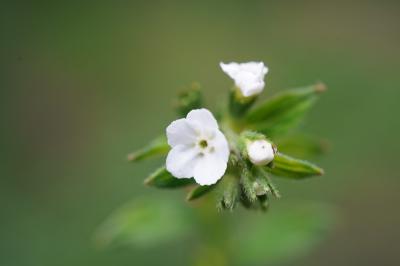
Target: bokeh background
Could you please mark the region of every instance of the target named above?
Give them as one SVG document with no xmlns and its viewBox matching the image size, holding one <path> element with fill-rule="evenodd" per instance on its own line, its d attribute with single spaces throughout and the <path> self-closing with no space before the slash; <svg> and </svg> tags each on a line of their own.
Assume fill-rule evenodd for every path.
<svg viewBox="0 0 400 266">
<path fill-rule="evenodd" d="M 188 254 L 184 241 L 165 244 L 160 248 L 134 249 L 128 248 L 98 249 L 93 243 L 93 233 L 111 211 L 132 198 L 160 194 L 182 199 L 185 195 L 179 191 L 167 194 L 142 186 L 142 180 L 162 159 L 132 165 L 126 162 L 125 155 L 158 135 L 176 117 L 170 105 L 177 92 L 192 81 L 200 81 L 210 107 L 225 97 L 231 83 L 218 67 L 220 61 L 262 60 L 270 67 L 265 94 L 271 94 L 282 89 L 323 81 L 329 88 L 307 119 L 304 130 L 330 140 L 331 152 L 316 161 L 327 170 L 325 176 L 301 182 L 277 181 L 285 199 L 321 202 L 335 206 L 338 214 L 333 231 L 316 247 L 302 256 L 276 265 L 399 265 L 400 212 L 399 176 L 400 126 L 399 120 L 400 4 L 396 1 L 99 1 L 87 3 L 79 1 L 9 1 L 1 3 L 0 82 L 1 134 L 0 236 L 0 264 L 9 266 L 42 265 L 188 265 Z"/>
</svg>

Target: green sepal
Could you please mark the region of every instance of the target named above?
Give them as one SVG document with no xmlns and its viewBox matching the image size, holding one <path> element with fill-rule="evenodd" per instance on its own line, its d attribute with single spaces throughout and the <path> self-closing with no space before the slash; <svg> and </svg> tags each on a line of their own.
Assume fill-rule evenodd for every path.
<svg viewBox="0 0 400 266">
<path fill-rule="evenodd" d="M 245 120 L 251 128 L 266 134 L 269 137 L 285 133 L 292 128 L 299 124 L 307 112 L 313 105 L 318 97 L 317 95 L 325 90 L 325 86 L 322 84 L 316 84 L 316 85 L 300 88 L 288 90 L 278 94 L 271 98 L 252 110 L 246 115 Z"/>
<path fill-rule="evenodd" d="M 154 172 L 147 178 L 144 180 L 144 184 L 146 185 L 155 187 L 160 188 L 178 188 L 194 184 L 195 183 L 193 179 L 186 179 L 188 178 L 180 179 L 176 178 L 169 173 L 166 169 L 165 167 L 161 167 Z"/>
<path fill-rule="evenodd" d="M 254 177 L 251 172 L 247 167 L 244 167 L 242 170 L 240 179 L 240 183 L 243 193 L 247 198 L 250 202 L 255 202 L 257 198 L 257 194 L 254 185 Z"/>
<path fill-rule="evenodd" d="M 198 186 L 191 190 L 188 194 L 186 199 L 189 201 L 195 200 L 205 195 L 211 191 L 215 186 L 216 185 L 207 186 L 208 185 L 204 186 Z"/>
<path fill-rule="evenodd" d="M 269 192 L 275 197 L 279 199 L 281 196 L 279 191 L 275 185 L 272 182 L 268 174 L 263 168 L 264 167 L 256 167 L 255 169 L 257 177 L 256 176 L 256 181 L 262 186 L 264 187 L 268 187 Z"/>
<path fill-rule="evenodd" d="M 272 174 L 276 176 L 280 176 L 295 179 L 301 179 L 313 176 L 319 175 L 323 175 L 324 173 L 323 169 L 309 162 L 302 160 L 296 159 L 278 152 L 275 155 L 273 162 L 273 167 L 266 166 L 264 169 Z"/>
<path fill-rule="evenodd" d="M 257 96 L 253 96 L 247 97 L 243 96 L 239 88 L 235 87 L 234 86 L 231 90 L 229 98 L 229 110 L 231 115 L 236 118 L 244 116 L 250 108 L 254 103 L 257 98 Z"/>
<path fill-rule="evenodd" d="M 186 116 L 188 112 L 189 112 L 194 109 L 198 109 L 202 107 L 203 105 L 203 97 L 200 89 L 200 85 L 197 83 L 193 83 L 190 87 L 190 88 L 182 92 L 178 95 L 178 97 L 177 101 L 175 105 L 175 108 L 179 116 Z"/>
<path fill-rule="evenodd" d="M 217 201 L 217 205 L 216 205 L 218 210 L 228 210 L 232 211 L 235 207 L 237 202 L 239 199 L 239 191 L 237 179 L 236 177 L 229 175 L 225 175 L 221 181 L 218 185 L 218 193 L 220 194 Z"/>
<path fill-rule="evenodd" d="M 150 158 L 155 156 L 162 155 L 166 154 L 170 149 L 165 136 L 160 136 L 154 140 L 148 145 L 134 152 L 130 153 L 127 157 L 129 161 L 135 162 Z"/>
</svg>

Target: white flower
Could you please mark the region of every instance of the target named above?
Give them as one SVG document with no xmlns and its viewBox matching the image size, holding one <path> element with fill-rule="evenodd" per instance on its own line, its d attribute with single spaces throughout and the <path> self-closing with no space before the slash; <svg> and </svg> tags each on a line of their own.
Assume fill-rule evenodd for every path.
<svg viewBox="0 0 400 266">
<path fill-rule="evenodd" d="M 166 168 L 171 174 L 177 178 L 189 178 L 193 177 L 198 184 L 203 185 L 210 185 L 216 183 L 224 174 L 226 170 L 229 154 L 230 153 L 228 143 L 224 135 L 219 129 L 217 122 L 210 111 L 206 109 L 198 109 L 190 111 L 186 118 L 179 119 L 171 123 L 166 129 L 168 141 L 168 143 L 172 148 L 167 157 L 166 164 Z"/>
<path fill-rule="evenodd" d="M 247 150 L 249 158 L 252 163 L 256 165 L 265 165 L 271 162 L 274 158 L 274 153 L 275 153 L 274 149 L 271 144 L 268 141 L 264 140 L 254 140 L 256 141 L 252 141 L 247 144 Z"/>
<path fill-rule="evenodd" d="M 263 91 L 265 85 L 264 80 L 264 76 L 268 73 L 268 69 L 263 62 L 252 62 L 242 63 L 238 64 L 233 62 L 228 64 L 225 64 L 221 62 L 220 66 L 224 72 L 228 75 L 234 80 L 235 84 L 240 90 L 244 97 L 248 97 L 252 96 L 257 95 Z"/>
</svg>

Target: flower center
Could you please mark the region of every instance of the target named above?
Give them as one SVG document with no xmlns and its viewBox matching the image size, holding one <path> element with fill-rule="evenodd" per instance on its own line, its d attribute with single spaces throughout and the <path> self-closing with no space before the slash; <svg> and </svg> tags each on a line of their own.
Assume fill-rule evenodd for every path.
<svg viewBox="0 0 400 266">
<path fill-rule="evenodd" d="M 204 149 L 208 147 L 208 142 L 206 140 L 202 140 L 199 142 L 199 146 L 203 149 Z"/>
</svg>

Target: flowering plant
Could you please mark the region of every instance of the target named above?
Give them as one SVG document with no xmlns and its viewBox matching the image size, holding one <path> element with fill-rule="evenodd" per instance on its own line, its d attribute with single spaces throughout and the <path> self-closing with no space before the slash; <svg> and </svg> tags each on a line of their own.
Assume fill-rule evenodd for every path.
<svg viewBox="0 0 400 266">
<path fill-rule="evenodd" d="M 203 106 L 202 95 L 197 85 L 178 97 L 177 111 L 180 118 L 170 123 L 166 130 L 166 134 L 158 138 L 145 147 L 129 155 L 129 160 L 135 162 L 158 155 L 167 155 L 165 165 L 153 172 L 145 181 L 146 185 L 161 188 L 190 188 L 187 197 L 188 202 L 213 194 L 216 199 L 216 205 L 219 210 L 232 210 L 239 204 L 249 209 L 267 210 L 270 196 L 280 197 L 278 190 L 271 181 L 271 176 L 300 179 L 323 174 L 323 169 L 309 162 L 295 158 L 281 152 L 280 144 L 284 145 L 284 136 L 299 124 L 307 112 L 313 105 L 321 92 L 325 91 L 325 86 L 319 83 L 311 86 L 284 91 L 257 105 L 255 103 L 265 86 L 264 78 L 269 69 L 261 62 L 219 64 L 221 68 L 235 83 L 230 93 L 228 106 L 214 115 Z"/>
</svg>

